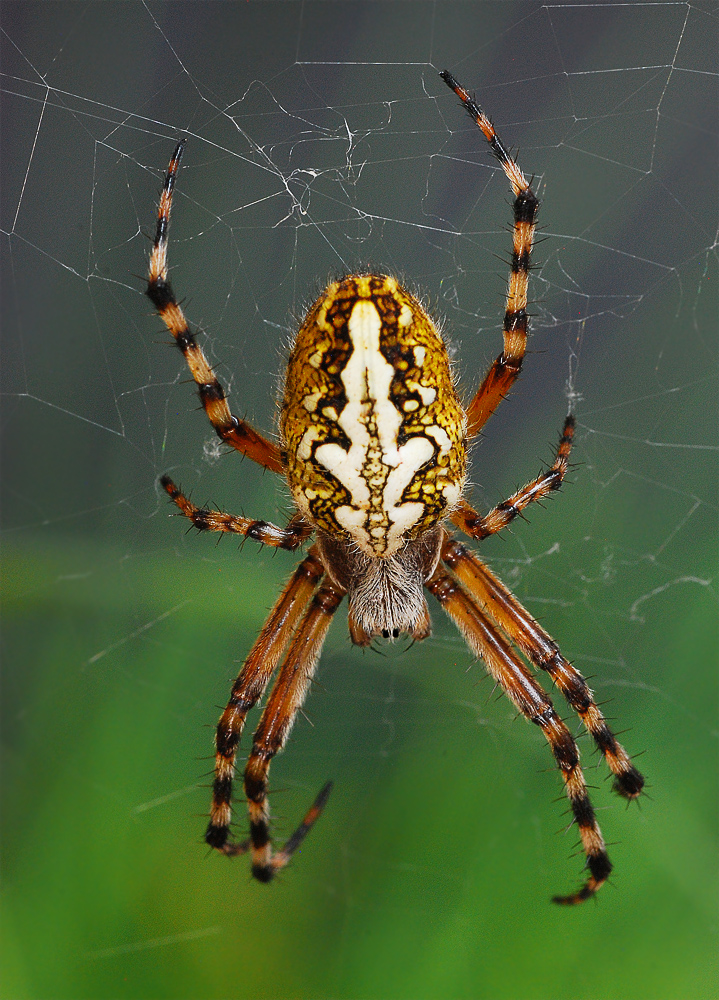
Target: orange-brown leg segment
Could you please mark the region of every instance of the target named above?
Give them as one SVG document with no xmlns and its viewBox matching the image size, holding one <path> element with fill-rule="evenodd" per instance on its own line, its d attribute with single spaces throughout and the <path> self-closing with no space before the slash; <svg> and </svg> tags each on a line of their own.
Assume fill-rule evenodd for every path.
<svg viewBox="0 0 719 1000">
<path fill-rule="evenodd" d="M 345 593 L 326 580 L 316 592 L 306 613 L 293 637 L 278 677 L 273 687 L 254 736 L 252 750 L 244 772 L 244 784 L 250 816 L 250 845 L 252 852 L 252 873 L 260 881 L 269 882 L 280 868 L 286 866 L 320 813 L 329 795 L 331 783 L 324 787 L 298 828 L 279 851 L 273 852 L 270 831 L 269 805 L 267 797 L 269 768 L 272 758 L 283 748 L 298 712 L 302 705 L 312 678 L 331 619 Z"/>
<path fill-rule="evenodd" d="M 455 623 L 473 652 L 483 660 L 489 672 L 521 713 L 541 728 L 549 744 L 563 778 L 575 821 L 578 827 L 590 874 L 582 889 L 569 896 L 553 898 L 555 902 L 563 904 L 579 903 L 592 896 L 604 884 L 612 869 L 603 838 L 595 817 L 580 764 L 579 752 L 571 733 L 557 715 L 549 698 L 500 634 L 458 582 L 441 565 L 426 584 Z"/>
<path fill-rule="evenodd" d="M 168 232 L 174 187 L 185 143 L 184 139 L 177 144 L 168 168 L 160 201 L 154 244 L 150 257 L 148 282 L 146 293 L 155 306 L 159 315 L 174 338 L 188 365 L 198 388 L 200 399 L 209 419 L 220 439 L 257 463 L 275 472 L 282 472 L 283 468 L 279 449 L 251 426 L 231 413 L 227 403 L 224 390 L 191 331 L 168 278 L 167 263 Z"/>
<path fill-rule="evenodd" d="M 520 489 L 508 499 L 495 507 L 484 516 L 480 515 L 470 506 L 464 502 L 451 515 L 452 522 L 470 537 L 481 540 L 504 529 L 531 503 L 545 498 L 560 488 L 568 468 L 568 462 L 574 435 L 575 421 L 573 415 L 568 415 L 565 420 L 554 463 L 548 470 Z"/>
<path fill-rule="evenodd" d="M 230 856 L 247 850 L 248 844 L 239 845 L 228 841 L 232 813 L 231 804 L 236 755 L 248 712 L 262 696 L 296 627 L 324 573 L 324 569 L 314 547 L 296 569 L 274 606 L 233 685 L 228 703 L 218 723 L 216 734 L 215 772 L 210 819 L 204 839 L 211 846 Z"/>
<path fill-rule="evenodd" d="M 294 550 L 313 533 L 314 529 L 299 514 L 292 518 L 286 528 L 281 528 L 268 522 L 241 517 L 218 511 L 198 507 L 185 496 L 167 475 L 160 478 L 161 484 L 183 515 L 190 519 L 198 530 L 231 533 L 252 538 L 262 544 L 289 550 Z"/>
<path fill-rule="evenodd" d="M 593 698 L 592 693 L 584 678 L 562 655 L 556 643 L 517 600 L 505 585 L 486 567 L 474 553 L 456 540 L 446 537 L 442 550 L 442 559 L 480 605 L 500 626 L 507 636 L 535 666 L 547 672 L 559 689 L 569 705 L 577 713 L 603 755 L 614 777 L 614 790 L 627 799 L 635 799 L 643 789 L 644 778 L 632 764 L 628 754 L 615 738 Z"/>
<path fill-rule="evenodd" d="M 465 89 L 446 70 L 439 75 L 461 100 L 470 116 L 481 130 L 510 182 L 515 199 L 514 206 L 513 251 L 503 327 L 503 351 L 494 362 L 468 408 L 468 438 L 476 435 L 508 392 L 520 372 L 526 348 L 528 323 L 527 310 L 527 293 L 531 251 L 539 206 L 539 202 L 526 178 L 497 135 L 491 122 Z"/>
</svg>

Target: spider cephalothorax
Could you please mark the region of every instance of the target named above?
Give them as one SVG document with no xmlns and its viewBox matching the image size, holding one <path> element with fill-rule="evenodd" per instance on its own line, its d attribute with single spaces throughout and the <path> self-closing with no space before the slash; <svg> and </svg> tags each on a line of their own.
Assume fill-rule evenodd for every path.
<svg viewBox="0 0 719 1000">
<path fill-rule="evenodd" d="M 200 529 L 238 534 L 293 551 L 313 535 L 316 539 L 283 590 L 243 666 L 217 728 L 215 774 L 207 843 L 228 856 L 252 852 L 253 875 L 265 883 L 286 865 L 322 811 L 332 786 L 324 787 L 296 831 L 279 851 L 272 850 L 267 794 L 270 761 L 283 746 L 307 692 L 333 614 L 347 595 L 351 639 L 359 645 L 405 633 L 420 641 L 432 631 L 424 590 L 432 593 L 518 710 L 542 729 L 560 770 L 587 861 L 590 876 L 578 891 L 555 901 L 575 904 L 593 895 L 609 877 L 611 865 L 586 787 L 574 739 L 525 662 L 547 673 L 590 733 L 614 776 L 614 789 L 629 801 L 640 794 L 644 781 L 608 727 L 586 683 L 549 636 L 483 562 L 445 529 L 447 520 L 476 541 L 502 530 L 528 505 L 558 489 L 565 476 L 574 433 L 574 416 L 567 415 L 553 466 L 482 517 L 462 499 L 466 470 L 466 442 L 476 436 L 519 375 L 527 343 L 527 281 L 538 203 L 530 185 L 471 96 L 446 71 L 441 74 L 485 136 L 509 180 L 514 194 L 513 252 L 503 327 L 503 348 L 465 410 L 458 399 L 442 338 L 419 301 L 386 274 L 352 274 L 330 285 L 309 310 L 293 344 L 285 380 L 280 423 L 280 448 L 230 412 L 223 390 L 188 325 L 167 277 L 167 236 L 173 192 L 184 142 L 178 143 L 166 176 L 151 259 L 147 292 L 188 363 L 208 417 L 222 441 L 287 479 L 298 512 L 285 527 L 194 506 L 166 475 L 160 481 L 177 507 Z M 243 777 L 250 815 L 250 839 L 239 843 L 230 840 L 231 802 L 236 756 L 247 713 L 261 699 L 278 666 L 279 671 L 258 726 Z"/>
<path fill-rule="evenodd" d="M 354 540 L 334 537 L 324 532 L 318 532 L 317 543 L 327 573 L 337 585 L 347 592 L 349 608 L 348 618 L 351 640 L 358 645 L 368 645 L 374 636 L 396 638 L 405 631 L 416 641 L 431 635 L 430 619 L 424 592 L 425 584 L 434 571 L 440 559 L 442 530 L 437 526 L 422 533 L 419 537 L 406 540 L 401 549 L 388 556 L 372 556 L 361 550 Z"/>
</svg>

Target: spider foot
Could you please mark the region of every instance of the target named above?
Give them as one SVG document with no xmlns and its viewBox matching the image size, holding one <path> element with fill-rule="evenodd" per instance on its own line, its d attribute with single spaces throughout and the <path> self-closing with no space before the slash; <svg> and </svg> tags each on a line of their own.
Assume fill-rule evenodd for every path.
<svg viewBox="0 0 719 1000">
<path fill-rule="evenodd" d="M 612 865 L 606 853 L 602 852 L 588 858 L 587 865 L 590 871 L 590 876 L 582 887 L 575 893 L 565 896 L 553 896 L 551 901 L 559 905 L 568 906 L 577 905 L 594 896 L 606 881 L 612 870 Z"/>
<path fill-rule="evenodd" d="M 217 825 L 211 821 L 207 827 L 204 838 L 207 845 L 216 850 L 229 857 L 234 857 L 249 852 L 252 842 L 248 839 L 242 842 L 234 842 L 229 839 L 229 825 Z"/>
<path fill-rule="evenodd" d="M 321 814 L 332 790 L 333 784 L 330 780 L 323 787 L 300 824 L 287 841 L 282 849 L 273 855 L 268 841 L 261 845 L 254 848 L 255 859 L 252 866 L 252 875 L 259 881 L 265 883 L 270 882 L 278 872 L 287 865 Z"/>
<path fill-rule="evenodd" d="M 626 772 L 616 775 L 613 784 L 613 790 L 624 798 L 630 801 L 637 798 L 641 793 L 643 789 L 645 781 L 644 777 L 634 766 L 630 766 Z"/>
</svg>

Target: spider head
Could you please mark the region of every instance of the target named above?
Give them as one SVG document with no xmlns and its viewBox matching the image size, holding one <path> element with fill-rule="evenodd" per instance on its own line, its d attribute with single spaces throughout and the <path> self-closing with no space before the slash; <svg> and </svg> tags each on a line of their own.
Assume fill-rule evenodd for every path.
<svg viewBox="0 0 719 1000">
<path fill-rule="evenodd" d="M 424 593 L 424 584 L 436 567 L 440 554 L 441 528 L 435 528 L 416 539 L 408 542 L 400 551 L 391 556 L 381 558 L 369 556 L 354 543 L 342 541 L 323 533 L 318 533 L 318 539 L 327 573 L 341 586 L 347 590 L 349 605 L 348 621 L 352 642 L 365 647 L 376 637 L 394 639 L 406 632 L 416 641 L 428 637 L 431 632 L 431 623 Z"/>
</svg>

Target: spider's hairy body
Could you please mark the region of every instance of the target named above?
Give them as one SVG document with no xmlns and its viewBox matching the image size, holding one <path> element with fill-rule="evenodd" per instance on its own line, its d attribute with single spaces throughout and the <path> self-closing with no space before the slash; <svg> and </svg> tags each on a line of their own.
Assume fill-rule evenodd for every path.
<svg viewBox="0 0 719 1000">
<path fill-rule="evenodd" d="M 422 306 L 391 277 L 370 274 L 350 276 L 330 285 L 311 308 L 300 329 L 289 360 L 280 423 L 282 446 L 290 490 L 300 511 L 316 527 L 336 539 L 351 542 L 370 558 L 388 558 L 439 523 L 458 503 L 466 477 L 466 417 L 453 385 L 448 357 L 442 338 Z"/>
<path fill-rule="evenodd" d="M 439 75 L 461 100 L 506 174 L 514 195 L 513 249 L 503 324 L 503 347 L 465 410 L 457 396 L 443 339 L 421 304 L 390 275 L 354 273 L 330 285 L 309 310 L 297 334 L 289 360 L 280 415 L 280 447 L 230 412 L 224 390 L 187 322 L 168 279 L 167 240 L 173 192 L 185 141 L 178 142 L 164 181 L 146 291 L 187 362 L 206 413 L 221 440 L 268 470 L 284 475 L 298 510 L 285 527 L 195 506 L 166 475 L 160 481 L 174 504 L 201 531 L 229 532 L 292 551 L 314 535 L 314 542 L 284 587 L 240 671 L 216 730 L 215 776 L 206 843 L 229 857 L 251 852 L 253 876 L 266 883 L 288 863 L 323 810 L 332 786 L 327 782 L 299 826 L 279 851 L 272 847 L 267 779 L 272 758 L 283 748 L 309 688 L 332 617 L 347 596 L 349 632 L 354 644 L 366 646 L 376 637 L 425 639 L 432 630 L 424 591 L 430 592 L 459 629 L 468 645 L 523 716 L 541 728 L 560 771 L 590 873 L 578 891 L 554 901 L 574 905 L 594 896 L 613 870 L 586 785 L 575 740 L 530 668 L 545 672 L 583 722 L 614 777 L 614 790 L 630 802 L 641 794 L 644 780 L 609 728 L 584 678 L 562 655 L 556 643 L 483 562 L 446 530 L 447 520 L 477 542 L 506 528 L 527 506 L 559 489 L 567 471 L 576 426 L 572 413 L 566 416 L 553 465 L 482 517 L 464 501 L 467 441 L 476 436 L 519 376 L 526 348 L 528 273 L 539 202 L 525 176 L 474 99 L 446 70 Z M 270 688 L 243 775 L 250 821 L 249 840 L 237 843 L 230 836 L 236 758 L 246 716 Z"/>
<path fill-rule="evenodd" d="M 304 517 L 315 526 L 328 573 L 349 595 L 350 633 L 356 644 L 367 645 L 375 635 L 394 636 L 407 631 L 417 640 L 429 634 L 429 616 L 422 588 L 439 560 L 440 536 L 435 528 L 458 504 L 466 477 L 466 416 L 455 391 L 444 341 L 421 304 L 388 275 L 352 275 L 330 285 L 310 309 L 299 330 L 288 364 L 280 421 L 282 453 L 293 498 Z"/>
</svg>

